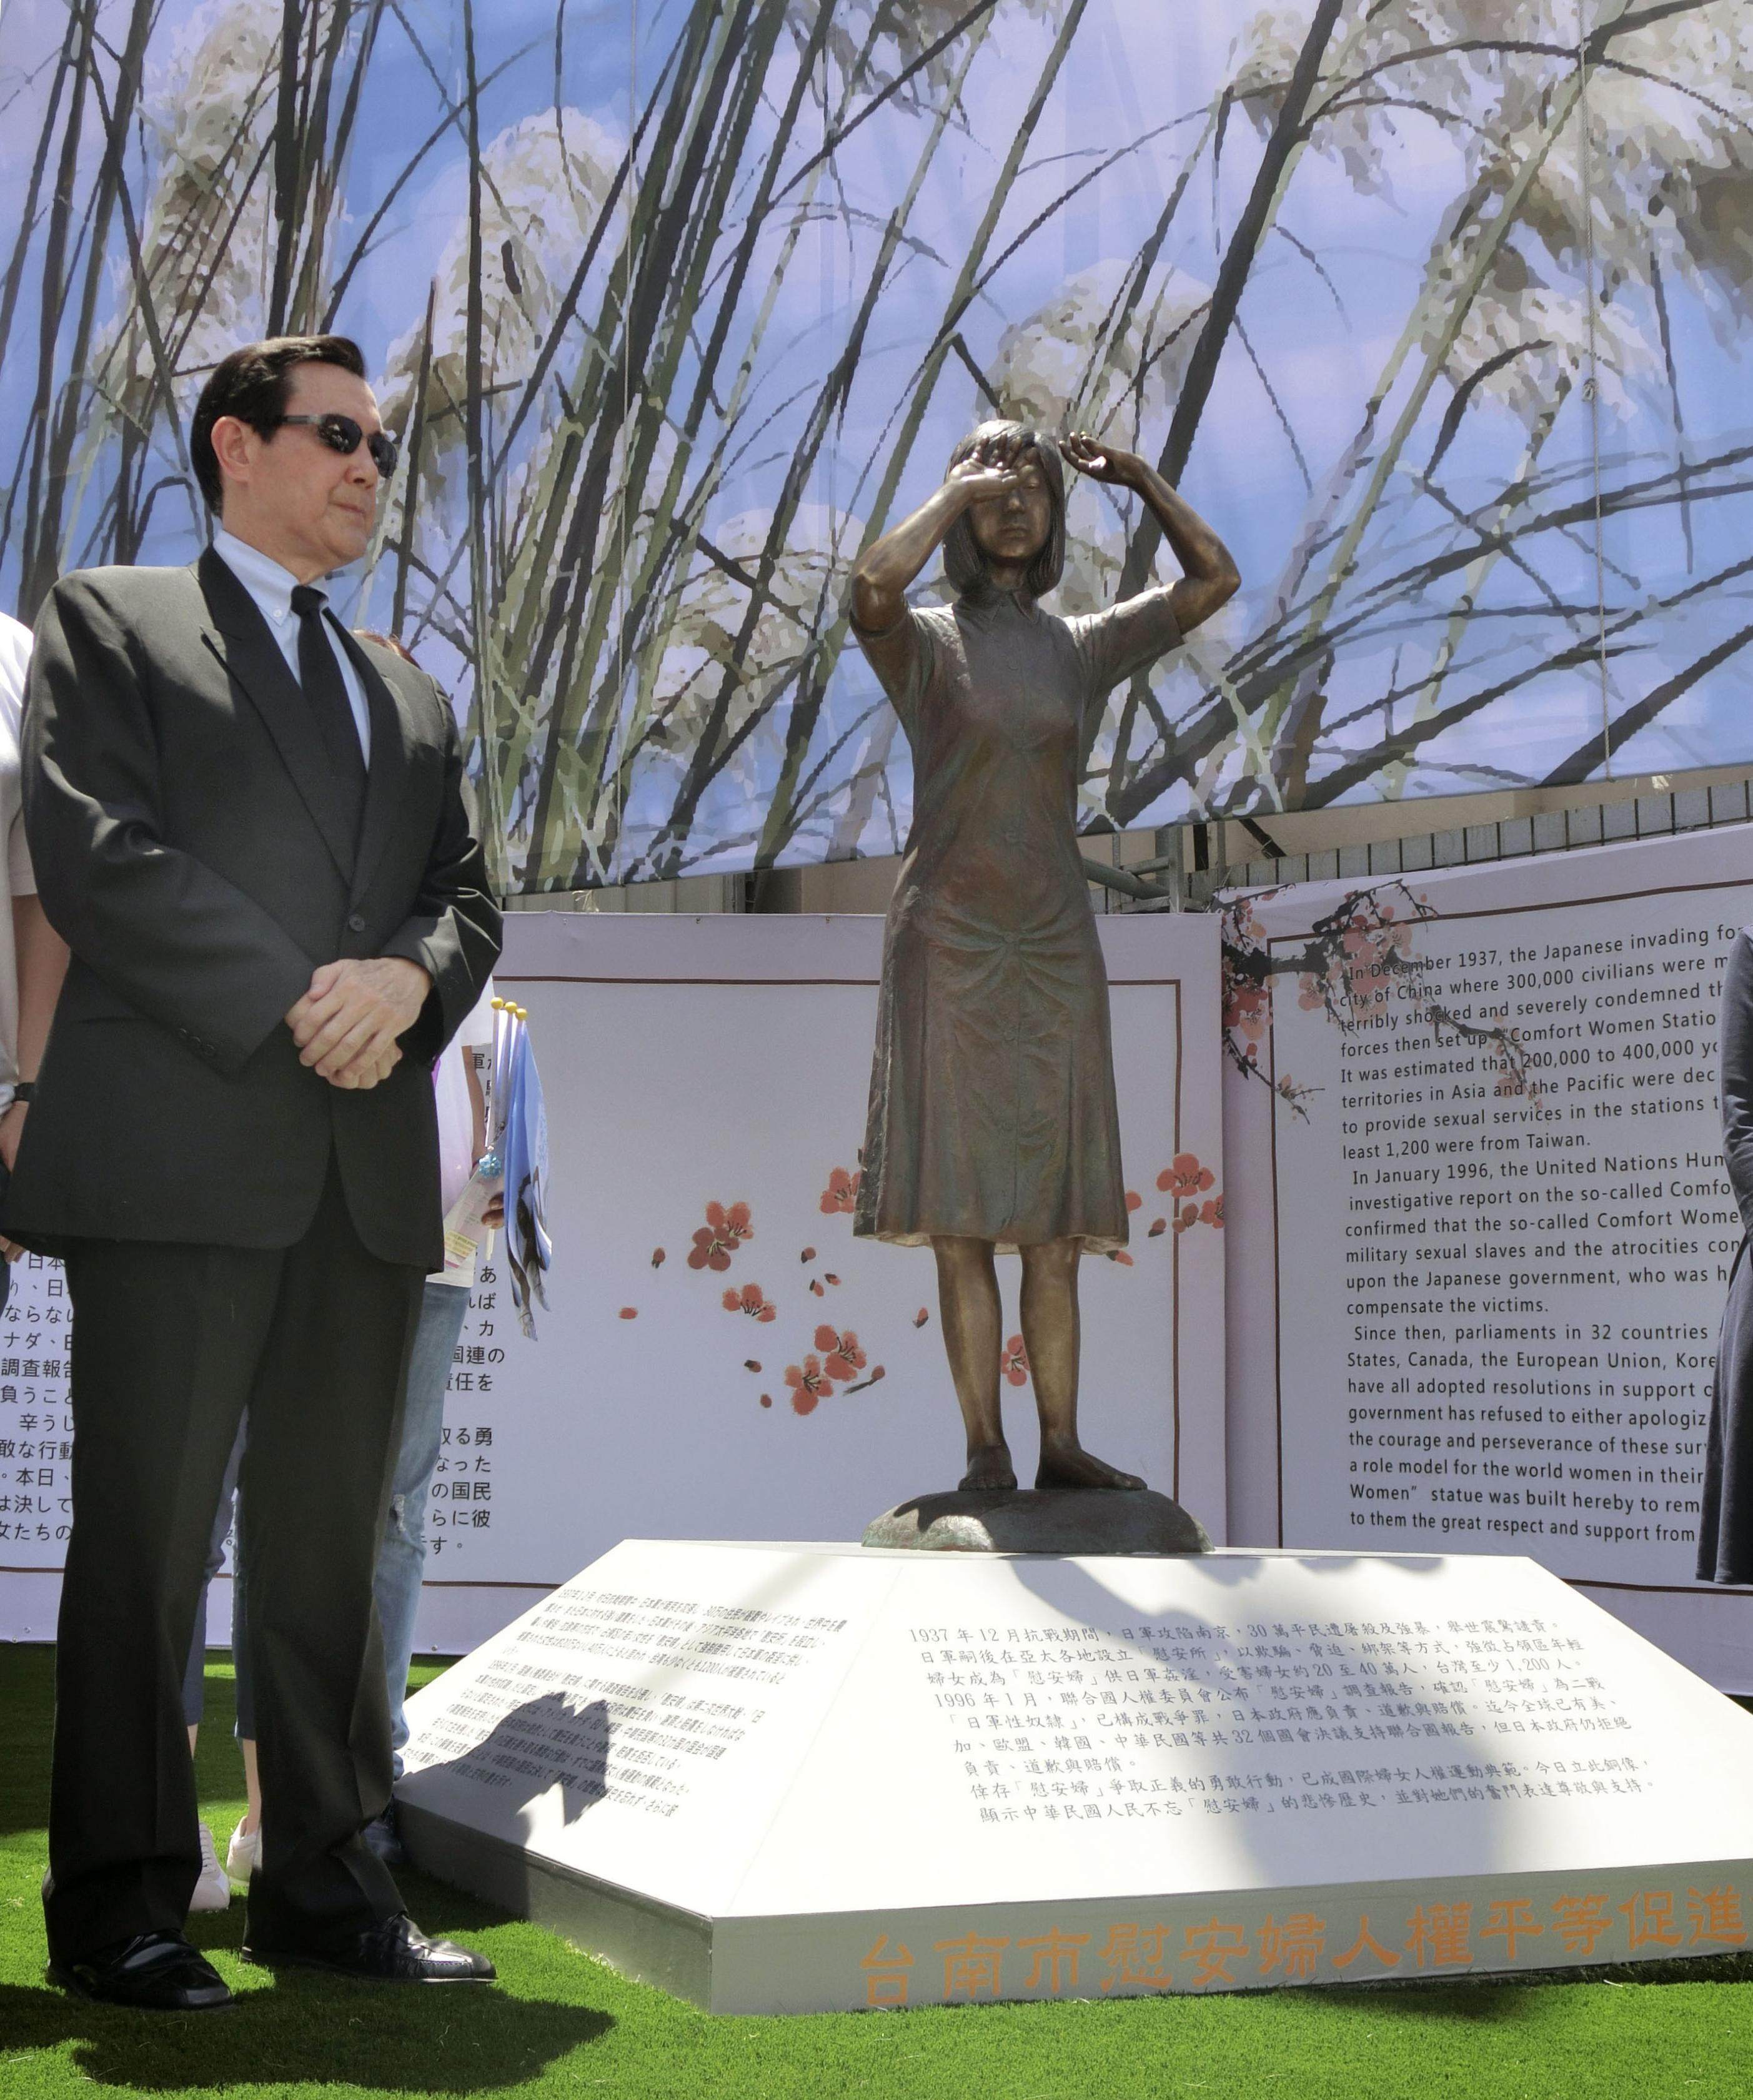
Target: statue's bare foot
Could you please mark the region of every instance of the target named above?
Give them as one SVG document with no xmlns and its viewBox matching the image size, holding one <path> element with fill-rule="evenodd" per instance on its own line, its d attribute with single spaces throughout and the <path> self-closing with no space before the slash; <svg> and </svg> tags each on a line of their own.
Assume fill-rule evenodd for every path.
<svg viewBox="0 0 1753 2100">
<path fill-rule="evenodd" d="M 1003 1442 L 977 1448 L 969 1451 L 968 1469 L 960 1484 L 960 1491 L 968 1493 L 1016 1490 L 1018 1481 L 1008 1448 Z"/>
<path fill-rule="evenodd" d="M 1075 1445 L 1042 1448 L 1035 1485 L 1038 1490 L 1068 1489 L 1139 1490 L 1146 1485 L 1142 1479 L 1111 1466 Z"/>
</svg>

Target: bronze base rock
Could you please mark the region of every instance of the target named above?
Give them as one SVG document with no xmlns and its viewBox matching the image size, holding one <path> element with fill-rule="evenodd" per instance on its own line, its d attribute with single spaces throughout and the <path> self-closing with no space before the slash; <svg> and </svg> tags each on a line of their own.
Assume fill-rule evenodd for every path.
<svg viewBox="0 0 1753 2100">
<path fill-rule="evenodd" d="M 1212 1544 L 1199 1522 L 1171 1498 L 1148 1490 L 955 1491 L 924 1495 L 901 1503 L 876 1519 L 863 1534 L 863 1546 L 946 1551 L 1017 1553 L 1056 1555 L 1163 1555 L 1210 1552 Z"/>
</svg>

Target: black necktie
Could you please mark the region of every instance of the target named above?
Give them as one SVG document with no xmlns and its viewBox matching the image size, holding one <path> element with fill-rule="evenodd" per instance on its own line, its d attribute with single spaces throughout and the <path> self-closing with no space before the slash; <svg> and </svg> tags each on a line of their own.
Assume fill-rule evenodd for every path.
<svg viewBox="0 0 1753 2100">
<path fill-rule="evenodd" d="M 351 819 L 355 832 L 362 810 L 367 772 L 357 727 L 332 641 L 325 630 L 325 593 L 310 585 L 297 585 L 291 593 L 291 607 L 299 620 L 298 661 L 299 682 L 336 774 L 347 797 Z"/>
</svg>

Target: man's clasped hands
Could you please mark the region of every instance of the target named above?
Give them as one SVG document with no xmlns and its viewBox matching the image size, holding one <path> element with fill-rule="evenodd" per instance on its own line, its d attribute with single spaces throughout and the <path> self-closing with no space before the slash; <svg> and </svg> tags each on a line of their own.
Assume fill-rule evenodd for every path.
<svg viewBox="0 0 1753 2100">
<path fill-rule="evenodd" d="M 399 957 L 344 959 L 320 965 L 314 971 L 308 989 L 284 1017 L 299 1049 L 301 1062 L 330 1083 L 344 1090 L 369 1089 L 382 1083 L 401 1058 L 397 1039 L 417 1019 L 431 988 L 431 977 L 422 966 Z"/>
</svg>

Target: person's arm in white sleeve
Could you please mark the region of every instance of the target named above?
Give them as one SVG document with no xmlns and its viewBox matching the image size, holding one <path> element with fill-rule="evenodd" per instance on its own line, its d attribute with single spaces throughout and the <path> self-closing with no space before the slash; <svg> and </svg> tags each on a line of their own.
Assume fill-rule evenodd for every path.
<svg viewBox="0 0 1753 2100">
<path fill-rule="evenodd" d="M 15 1073 L 20 1082 L 33 1082 L 37 1076 L 68 960 L 68 948 L 50 924 L 38 898 L 22 816 L 14 817 L 7 842 L 7 871 L 11 903 L 18 999 L 18 1030 L 15 1053 Z M 15 1162 L 28 1110 L 27 1103 L 14 1100 L 0 1118 L 0 1160 L 9 1172 Z M 11 1260 L 17 1255 L 8 1242 L 3 1250 Z"/>
</svg>

